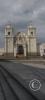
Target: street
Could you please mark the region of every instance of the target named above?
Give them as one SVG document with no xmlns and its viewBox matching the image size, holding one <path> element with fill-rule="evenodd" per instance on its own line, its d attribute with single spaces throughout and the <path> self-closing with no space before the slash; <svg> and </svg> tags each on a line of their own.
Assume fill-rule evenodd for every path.
<svg viewBox="0 0 45 100">
<path fill-rule="evenodd" d="M 45 100 L 45 69 L 42 69 L 36 68 L 32 66 L 25 65 L 18 62 L 13 61 L 15 62 L 11 61 L 0 61 L 0 100 Z M 41 84 L 41 86 L 39 90 L 35 91 L 30 88 L 29 84 L 31 80 L 35 80 L 33 79 L 39 80 L 39 81 Z"/>
</svg>

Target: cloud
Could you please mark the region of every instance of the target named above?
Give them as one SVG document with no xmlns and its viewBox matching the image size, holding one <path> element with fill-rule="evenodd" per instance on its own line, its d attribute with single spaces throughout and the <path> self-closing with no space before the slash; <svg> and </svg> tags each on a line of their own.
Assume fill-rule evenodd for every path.
<svg viewBox="0 0 45 100">
<path fill-rule="evenodd" d="M 28 24 L 30 24 L 31 20 L 32 22 L 37 28 L 39 34 L 40 32 L 40 36 L 42 36 L 42 32 L 44 36 L 45 30 L 45 0 L 0 0 L 0 25 L 3 25 L 9 22 L 14 23 L 16 27 L 16 29 L 21 30 L 22 30 L 22 31 L 26 29 Z"/>
<path fill-rule="evenodd" d="M 4 23 L 4 22 L 7 22 L 8 20 L 14 21 L 15 20 L 16 22 L 21 20 L 25 20 L 26 14 L 27 14 L 27 17 L 28 17 L 29 13 L 31 13 L 31 9 L 33 5 L 35 0 L 25 0 L 23 1 L 23 0 L 16 0 L 14 1 L 14 0 L 4 0 L 4 3 L 3 0 L 0 0 L 0 23 Z M 29 19 L 27 18 L 27 19 Z M 2 2 L 3 2 L 3 3 Z M 28 14 L 27 13 L 28 13 Z"/>
</svg>

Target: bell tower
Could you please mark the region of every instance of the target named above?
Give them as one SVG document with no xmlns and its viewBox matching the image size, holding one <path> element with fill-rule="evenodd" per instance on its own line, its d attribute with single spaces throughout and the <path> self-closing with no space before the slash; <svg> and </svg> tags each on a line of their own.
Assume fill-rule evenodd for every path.
<svg viewBox="0 0 45 100">
<path fill-rule="evenodd" d="M 28 29 L 28 52 L 31 54 L 36 54 L 37 52 L 37 47 L 36 34 L 36 28 L 33 26 L 29 26 Z"/>
<path fill-rule="evenodd" d="M 13 30 L 11 25 L 7 25 L 5 28 L 5 53 L 8 54 L 13 55 L 14 51 L 13 48 L 14 50 L 13 44 L 14 46 L 13 39 Z"/>
</svg>

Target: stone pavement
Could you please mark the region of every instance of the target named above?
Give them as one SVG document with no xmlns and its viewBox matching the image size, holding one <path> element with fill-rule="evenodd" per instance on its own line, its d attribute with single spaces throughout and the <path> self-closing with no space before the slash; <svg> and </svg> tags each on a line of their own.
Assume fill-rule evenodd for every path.
<svg viewBox="0 0 45 100">
<path fill-rule="evenodd" d="M 25 65 L 32 66 L 33 67 L 45 69 L 45 65 L 40 63 L 41 64 L 31 63 L 22 63 Z"/>
<path fill-rule="evenodd" d="M 41 58 L 43 59 L 35 59 L 25 60 L 27 59 L 23 60 L 10 60 L 15 63 L 15 62 L 24 64 L 25 65 L 26 65 L 38 68 L 45 68 L 45 59 Z"/>
</svg>

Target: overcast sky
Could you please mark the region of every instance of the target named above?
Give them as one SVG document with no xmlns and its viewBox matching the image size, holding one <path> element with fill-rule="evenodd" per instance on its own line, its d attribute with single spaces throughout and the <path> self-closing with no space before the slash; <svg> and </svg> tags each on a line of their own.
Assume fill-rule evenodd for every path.
<svg viewBox="0 0 45 100">
<path fill-rule="evenodd" d="M 36 26 L 37 30 L 37 34 L 41 37 L 45 37 L 45 0 L 0 0 L 0 25 L 3 25 L 9 22 L 11 22 L 15 24 L 16 28 L 16 29 L 22 31 L 20 30 L 25 31 L 23 30 L 27 29 L 27 25 L 28 25 L 32 22 L 33 25 Z"/>
</svg>

